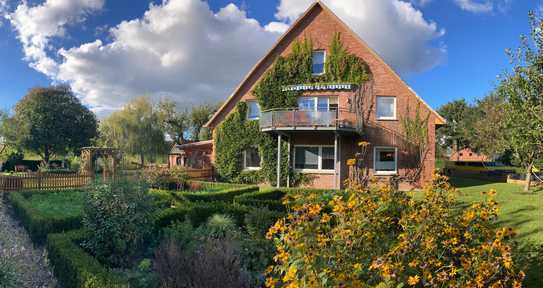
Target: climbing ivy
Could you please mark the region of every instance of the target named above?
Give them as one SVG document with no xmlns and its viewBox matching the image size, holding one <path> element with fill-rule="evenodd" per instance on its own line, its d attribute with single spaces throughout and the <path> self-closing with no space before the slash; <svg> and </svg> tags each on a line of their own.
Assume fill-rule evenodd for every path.
<svg viewBox="0 0 543 288">
<path fill-rule="evenodd" d="M 348 83 L 360 85 L 369 79 L 369 70 L 365 62 L 345 49 L 341 41 L 340 33 L 334 36 L 327 55 L 324 75 L 312 76 L 312 61 L 313 45 L 310 39 L 294 42 L 291 53 L 287 56 L 280 56 L 269 70 L 258 83 L 253 91 L 263 111 L 276 108 L 297 107 L 297 99 L 304 92 L 298 91 L 282 91 L 283 86 L 299 84 L 332 83 Z M 239 102 L 235 110 L 217 127 L 215 134 L 216 164 L 217 171 L 222 180 L 237 182 L 267 182 L 274 185 L 276 181 L 277 149 L 277 138 L 269 134 L 260 132 L 258 121 L 251 121 L 246 119 L 247 107 L 244 102 Z M 257 146 L 262 160 L 262 166 L 260 171 L 243 172 L 243 151 L 253 146 Z M 281 158 L 282 184 L 286 183 L 287 175 L 291 177 L 291 183 L 297 183 L 305 178 L 293 172 L 288 166 L 288 144 L 283 141 Z"/>
</svg>

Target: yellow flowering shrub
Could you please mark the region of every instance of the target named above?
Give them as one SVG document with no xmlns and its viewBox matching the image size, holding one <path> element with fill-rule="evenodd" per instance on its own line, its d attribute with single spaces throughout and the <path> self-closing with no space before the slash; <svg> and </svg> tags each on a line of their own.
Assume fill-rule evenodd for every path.
<svg viewBox="0 0 543 288">
<path fill-rule="evenodd" d="M 322 194 L 311 193 L 302 195 L 290 195 L 285 201 L 289 208 L 289 215 L 270 228 L 266 236 L 274 241 L 277 252 L 273 260 L 275 264 L 267 269 L 267 287 L 463 287 L 520 287 L 524 275 L 513 264 L 509 241 L 515 233 L 510 228 L 496 228 L 498 205 L 494 199 L 496 191 L 489 191 L 484 202 L 462 208 L 455 202 L 454 191 L 445 178 L 436 174 L 432 185 L 425 189 L 423 200 L 414 200 L 405 193 L 385 187 L 369 189 L 352 183 L 347 191 Z"/>
</svg>

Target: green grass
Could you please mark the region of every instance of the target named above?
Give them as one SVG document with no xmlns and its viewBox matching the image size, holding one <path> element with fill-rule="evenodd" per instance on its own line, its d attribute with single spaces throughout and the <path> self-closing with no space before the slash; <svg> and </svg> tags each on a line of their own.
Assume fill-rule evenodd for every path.
<svg viewBox="0 0 543 288">
<path fill-rule="evenodd" d="M 60 192 L 53 192 L 33 193 L 28 199 L 28 200 L 33 208 L 38 211 L 44 216 L 50 218 L 61 218 L 81 215 L 84 201 L 84 192 L 78 191 L 65 191 Z"/>
</svg>

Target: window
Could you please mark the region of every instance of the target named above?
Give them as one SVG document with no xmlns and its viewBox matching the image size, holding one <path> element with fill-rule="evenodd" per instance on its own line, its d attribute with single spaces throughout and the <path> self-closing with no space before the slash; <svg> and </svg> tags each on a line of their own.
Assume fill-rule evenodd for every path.
<svg viewBox="0 0 543 288">
<path fill-rule="evenodd" d="M 396 120 L 396 97 L 390 97 L 378 96 L 377 99 L 377 119 L 380 120 Z"/>
<path fill-rule="evenodd" d="M 335 170 L 335 162 L 334 147 L 326 146 L 294 146 L 294 157 L 295 169 L 302 170 L 315 170 L 326 171 Z"/>
<path fill-rule="evenodd" d="M 260 112 L 261 114 L 259 103 L 258 105 L 257 101 L 247 101 L 247 109 L 248 107 L 247 114 L 247 119 L 250 120 L 258 120 L 260 117 Z"/>
<path fill-rule="evenodd" d="M 325 73 L 325 61 L 326 55 L 324 50 L 317 50 L 319 51 L 314 51 L 312 55 L 312 71 L 313 75 L 321 75 Z"/>
<path fill-rule="evenodd" d="M 338 97 L 325 97 L 321 96 L 319 97 L 298 97 L 298 106 L 299 110 L 304 111 L 317 111 L 321 112 L 332 111 L 338 111 Z"/>
<path fill-rule="evenodd" d="M 379 174 L 383 175 L 391 175 L 397 173 L 397 149 L 393 147 L 376 147 L 374 153 L 374 163 L 375 173 L 379 175 Z"/>
<path fill-rule="evenodd" d="M 243 159 L 244 169 L 249 170 L 255 170 L 260 169 L 261 164 L 261 160 L 259 152 L 257 147 L 250 147 L 243 152 Z"/>
</svg>

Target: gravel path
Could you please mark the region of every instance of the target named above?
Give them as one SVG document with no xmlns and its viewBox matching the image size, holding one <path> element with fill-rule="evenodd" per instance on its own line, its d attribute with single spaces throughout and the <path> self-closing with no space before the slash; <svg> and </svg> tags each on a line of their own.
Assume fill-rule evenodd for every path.
<svg viewBox="0 0 543 288">
<path fill-rule="evenodd" d="M 48 262 L 46 250 L 42 247 L 34 247 L 28 235 L 24 229 L 10 214 L 2 195 L 0 194 L 0 257 L 9 259 L 9 261 L 13 266 L 17 274 L 20 287 L 32 288 L 53 287 L 57 287 L 56 282 Z"/>
</svg>

